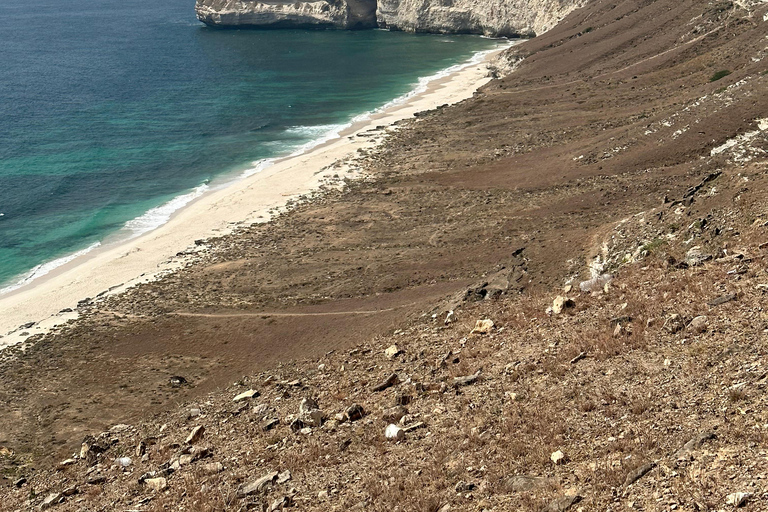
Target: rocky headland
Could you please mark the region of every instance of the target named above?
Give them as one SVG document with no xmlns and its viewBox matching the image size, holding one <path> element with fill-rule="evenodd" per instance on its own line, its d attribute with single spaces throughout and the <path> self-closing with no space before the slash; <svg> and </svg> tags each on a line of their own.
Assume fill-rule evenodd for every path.
<svg viewBox="0 0 768 512">
<path fill-rule="evenodd" d="M 387 136 L 378 149 L 358 155 L 367 177 L 298 204 L 269 223 L 244 226 L 230 235 L 200 241 L 195 259 L 178 271 L 115 296 L 83 303 L 79 320 L 3 352 L 0 362 L 0 451 L 2 510 L 323 510 L 420 511 L 765 510 L 768 502 L 768 311 L 768 1 L 594 1 L 571 13 L 553 29 L 506 52 L 492 70 L 498 77 L 465 102 L 420 114 L 392 129 L 377 127 L 360 137 Z"/>
<path fill-rule="evenodd" d="M 585 0 L 454 0 L 448 2 L 435 0 L 323 0 L 294 2 L 282 0 L 257 1 L 251 0 L 197 0 L 196 9 L 198 19 L 211 26 L 224 27 L 301 28 L 327 28 L 360 29 L 377 27 L 400 31 L 442 33 L 466 33 L 502 37 L 531 36 L 545 32 L 572 10 L 584 4 Z"/>
</svg>

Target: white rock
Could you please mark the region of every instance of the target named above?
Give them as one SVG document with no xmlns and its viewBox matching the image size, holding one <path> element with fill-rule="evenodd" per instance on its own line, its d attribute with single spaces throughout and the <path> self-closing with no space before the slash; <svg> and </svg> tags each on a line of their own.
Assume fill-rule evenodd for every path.
<svg viewBox="0 0 768 512">
<path fill-rule="evenodd" d="M 552 462 L 556 465 L 561 465 L 566 463 L 567 459 L 564 453 L 560 450 L 557 451 L 553 453 L 552 453 L 550 458 Z"/>
<path fill-rule="evenodd" d="M 707 316 L 697 316 L 690 322 L 687 328 L 690 331 L 695 334 L 699 334 L 707 330 L 708 324 L 708 320 Z"/>
<path fill-rule="evenodd" d="M 189 435 L 185 440 L 186 444 L 193 444 L 201 440 L 203 436 L 206 428 L 201 425 L 194 428 Z"/>
<path fill-rule="evenodd" d="M 144 484 L 150 489 L 157 492 L 165 490 L 168 487 L 166 478 L 161 477 L 156 478 L 151 478 L 144 480 Z"/>
<path fill-rule="evenodd" d="M 395 357 L 402 352 L 399 347 L 395 344 L 393 344 L 385 350 L 385 356 L 390 359 L 394 358 Z"/>
<path fill-rule="evenodd" d="M 395 441 L 400 441 L 404 440 L 405 436 L 405 431 L 401 428 L 393 424 L 391 424 L 386 427 L 385 432 L 385 436 L 388 440 Z"/>
<path fill-rule="evenodd" d="M 258 391 L 251 389 L 250 390 L 243 392 L 239 394 L 233 398 L 233 401 L 236 402 L 243 400 L 250 399 L 254 397 L 259 395 Z"/>
<path fill-rule="evenodd" d="M 736 507 L 740 507 L 745 505 L 752 495 L 752 493 L 739 492 L 733 493 L 727 496 L 726 500 L 726 504 Z"/>
<path fill-rule="evenodd" d="M 554 300 L 552 306 L 547 310 L 556 315 L 561 313 L 565 309 L 570 308 L 575 306 L 575 302 L 571 299 L 566 297 L 561 296 L 557 296 Z"/>
<path fill-rule="evenodd" d="M 494 322 L 488 318 L 483 320 L 478 320 L 475 325 L 470 334 L 486 334 L 490 333 L 494 326 Z"/>
</svg>

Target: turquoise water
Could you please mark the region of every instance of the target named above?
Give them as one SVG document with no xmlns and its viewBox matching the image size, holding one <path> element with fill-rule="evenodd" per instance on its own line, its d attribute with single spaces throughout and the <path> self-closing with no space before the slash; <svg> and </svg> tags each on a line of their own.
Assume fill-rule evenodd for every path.
<svg viewBox="0 0 768 512">
<path fill-rule="evenodd" d="M 0 44 L 4 57 L 0 77 L 0 287 L 7 291 L 14 285 L 49 271 L 52 261 L 94 246 L 116 232 L 134 236 L 160 225 L 172 211 L 203 191 L 216 176 L 232 175 L 254 166 L 255 161 L 288 153 L 413 89 L 420 79 L 471 57 L 474 53 L 496 47 L 500 42 L 469 36 L 418 35 L 377 31 L 259 31 L 210 29 L 195 21 L 192 0 L 71 0 L 4 0 L 0 26 Z"/>
</svg>

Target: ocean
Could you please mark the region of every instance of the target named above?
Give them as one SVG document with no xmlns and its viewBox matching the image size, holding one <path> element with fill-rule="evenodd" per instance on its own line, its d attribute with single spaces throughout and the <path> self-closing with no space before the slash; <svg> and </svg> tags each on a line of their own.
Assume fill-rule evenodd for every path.
<svg viewBox="0 0 768 512">
<path fill-rule="evenodd" d="M 4 0 L 0 28 L 0 48 L 4 48 L 0 82 L 0 293 L 6 293 L 45 274 L 61 264 L 100 245 L 140 235 L 163 224 L 177 210 L 216 184 L 255 172 L 265 160 L 294 153 L 330 137 L 352 121 L 415 92 L 431 77 L 503 43 L 478 37 L 411 34 L 384 31 L 218 30 L 203 26 L 194 18 L 194 0 L 71 0 Z"/>
</svg>

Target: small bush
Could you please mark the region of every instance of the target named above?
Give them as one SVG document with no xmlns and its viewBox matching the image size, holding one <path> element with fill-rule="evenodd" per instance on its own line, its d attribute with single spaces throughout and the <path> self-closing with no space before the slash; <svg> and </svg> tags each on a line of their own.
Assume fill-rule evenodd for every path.
<svg viewBox="0 0 768 512">
<path fill-rule="evenodd" d="M 720 70 L 713 74 L 710 78 L 709 82 L 714 82 L 719 80 L 731 74 L 731 70 Z"/>
</svg>

